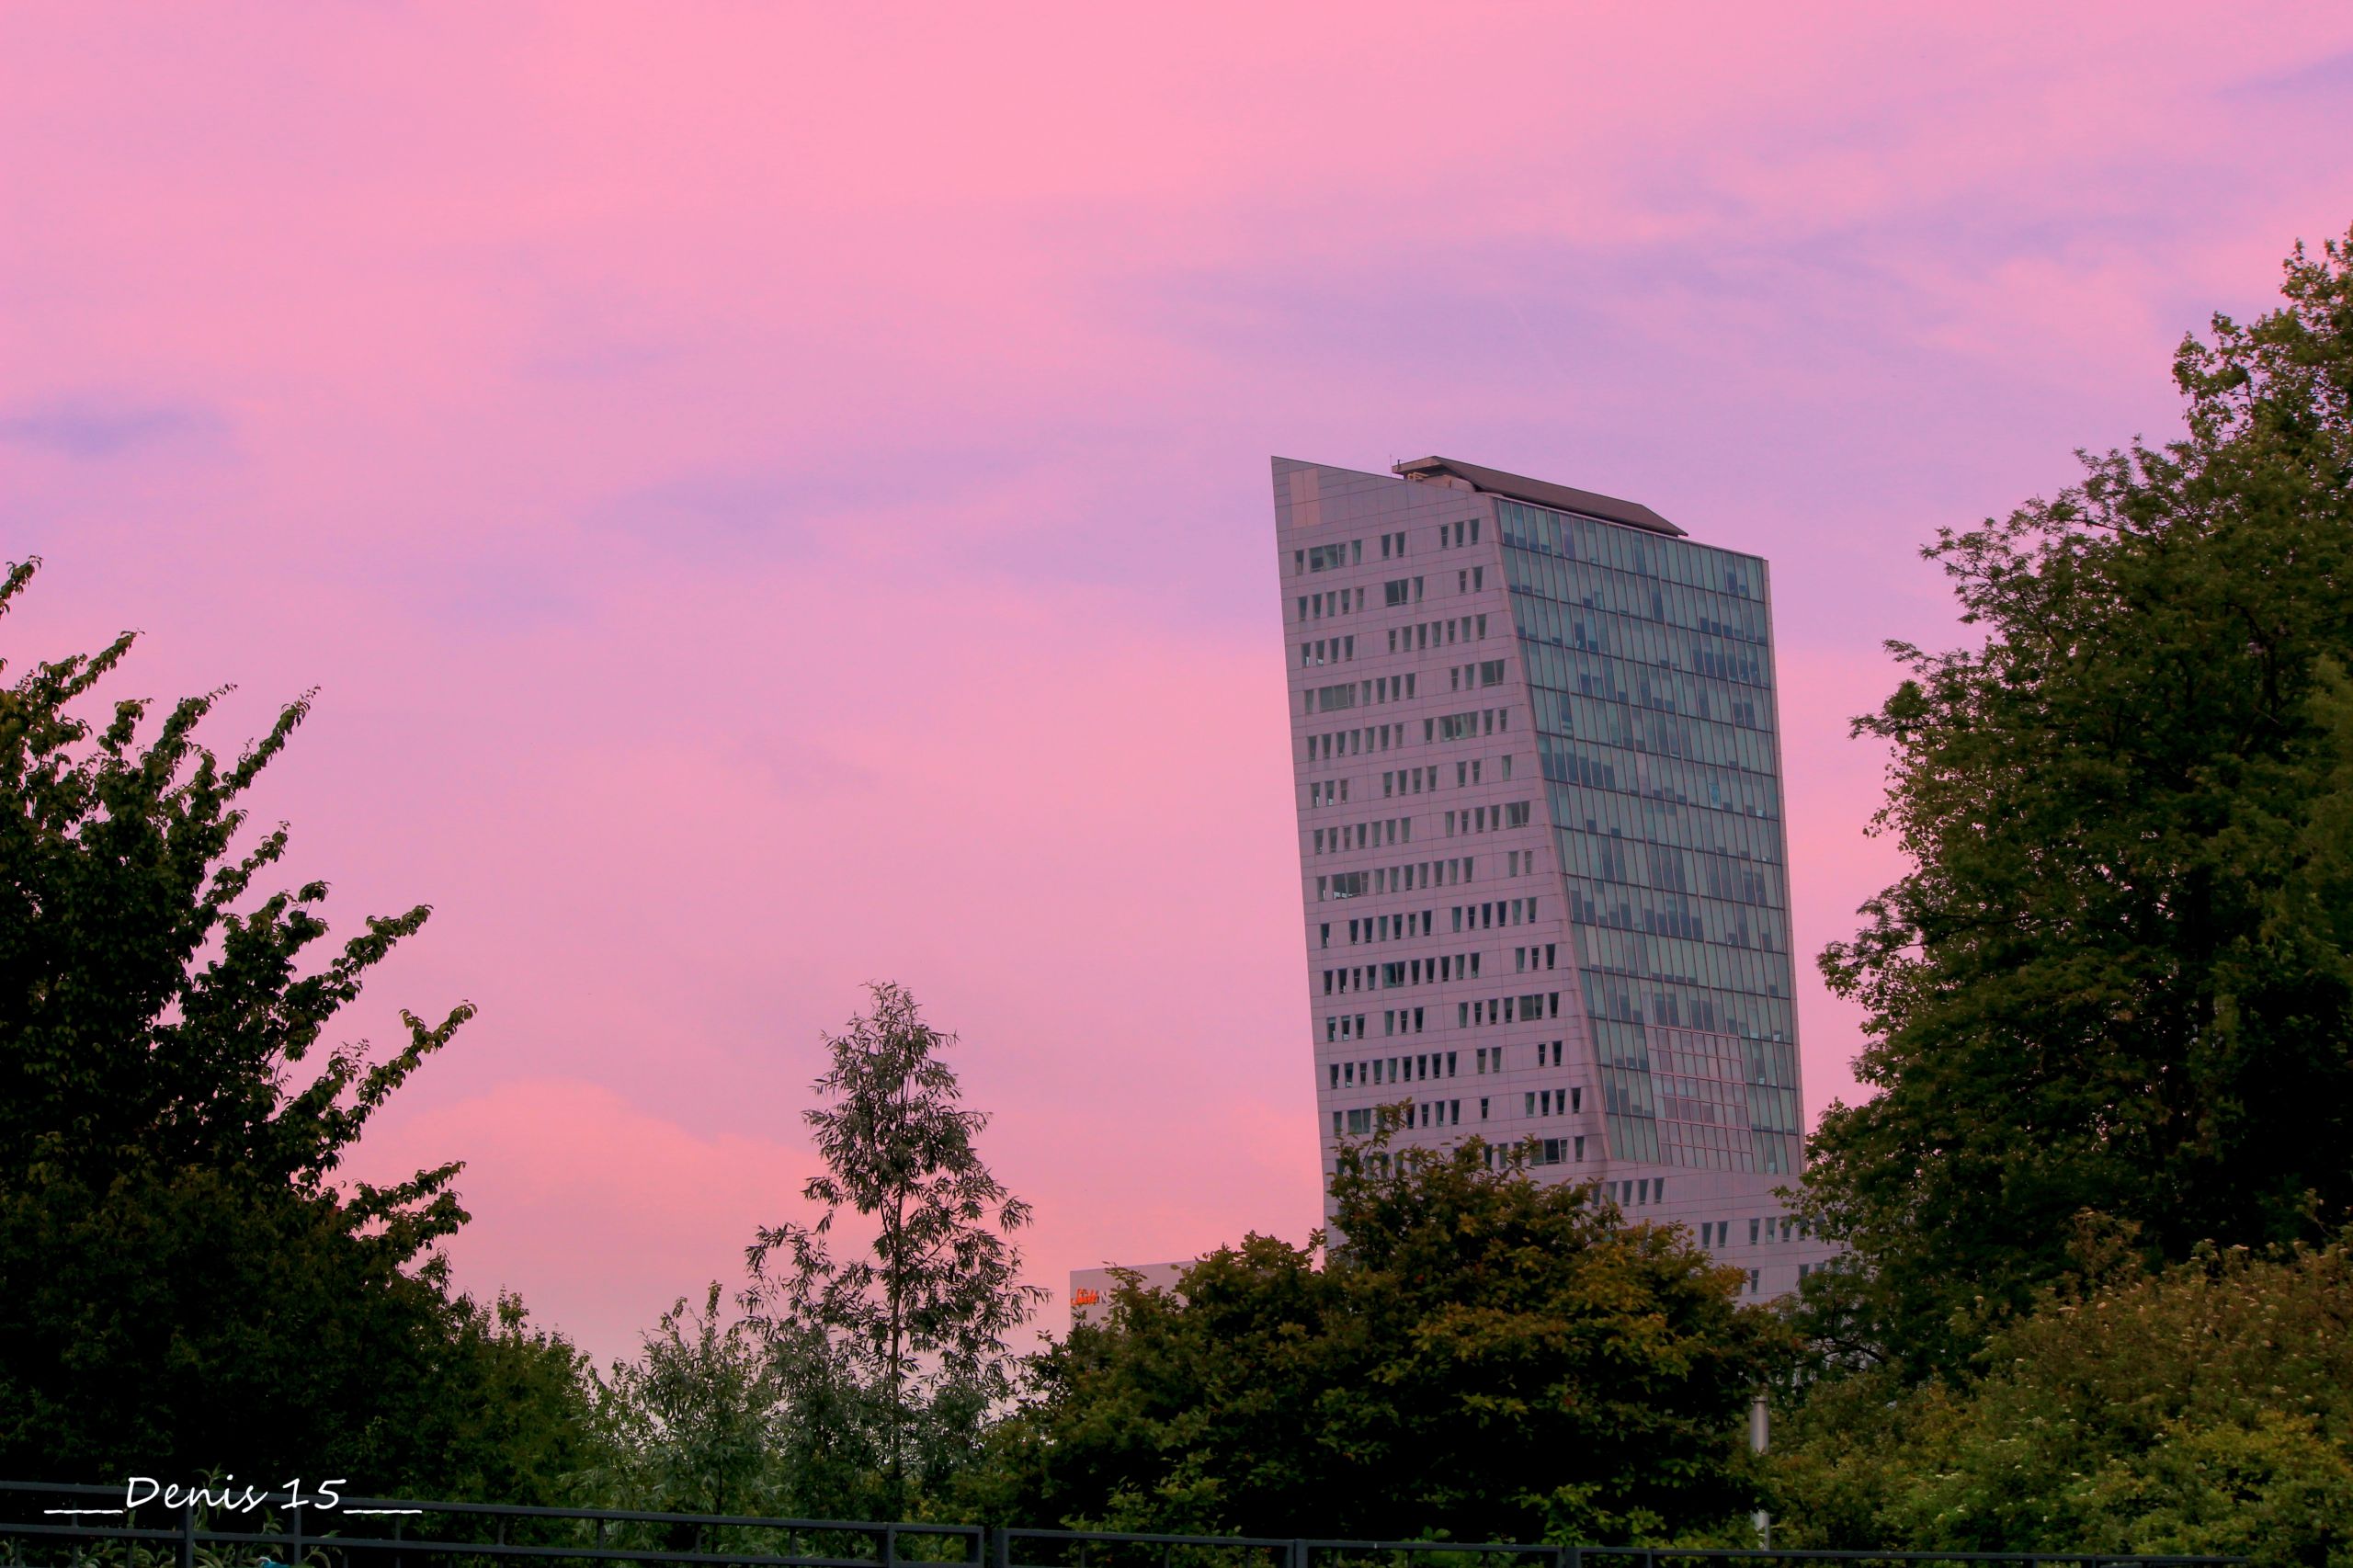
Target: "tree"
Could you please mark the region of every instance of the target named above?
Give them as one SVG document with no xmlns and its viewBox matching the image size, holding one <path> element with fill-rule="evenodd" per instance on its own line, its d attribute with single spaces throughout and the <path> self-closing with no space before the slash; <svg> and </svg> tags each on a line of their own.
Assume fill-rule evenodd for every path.
<svg viewBox="0 0 2353 1568">
<path fill-rule="evenodd" d="M 1410 1539 L 1755 1542 L 1744 1520 L 1756 1495 L 1742 1424 L 1751 1398 L 1789 1345 L 1778 1318 L 1737 1303 L 1738 1271 L 1717 1267 L 1679 1229 L 1627 1223 L 1595 1187 L 1537 1183 L 1517 1169 L 1489 1170 L 1483 1143 L 1443 1153 L 1344 1147 L 1333 1186 L 1336 1224 L 1348 1241 L 1318 1267 L 1319 1234 L 1299 1247 L 1258 1234 L 1202 1258 L 1170 1292 L 1123 1285 L 1101 1324 L 1079 1324 L 1039 1361 L 1030 1399 L 996 1434 L 992 1463 L 968 1491 L 969 1505 L 993 1516 L 1151 1531 Z"/>
<path fill-rule="evenodd" d="M 827 1171 L 806 1183 L 804 1198 L 826 1210 L 813 1227 L 791 1222 L 761 1230 L 747 1255 L 755 1279 L 745 1303 L 798 1381 L 803 1397 L 826 1399 L 838 1420 L 870 1425 L 879 1473 L 867 1501 L 882 1517 L 904 1517 L 914 1481 L 926 1486 L 970 1452 L 986 1409 L 1011 1392 L 1006 1336 L 1028 1319 L 1044 1290 L 1018 1283 L 1019 1254 L 1007 1237 L 1029 1221 L 1029 1210 L 990 1174 L 974 1146 L 988 1117 L 961 1107 L 959 1082 L 940 1054 L 956 1040 L 925 1024 L 914 998 L 900 985 L 871 985 L 872 1010 L 825 1041 L 832 1066 L 813 1088 L 832 1103 L 804 1113 Z M 836 1260 L 828 1237 L 845 1209 L 864 1217 L 879 1228 L 869 1255 Z"/>
<path fill-rule="evenodd" d="M 721 1286 L 713 1281 L 699 1313 L 681 1297 L 643 1338 L 640 1355 L 597 1379 L 599 1417 L 604 1422 L 615 1464 L 598 1488 L 606 1505 L 636 1510 L 733 1515 L 790 1513 L 777 1459 L 788 1426 L 785 1403 L 771 1359 L 746 1321 L 723 1321 Z M 673 1551 L 704 1550 L 696 1526 L 675 1527 L 654 1544 Z"/>
<path fill-rule="evenodd" d="M 2353 655 L 2353 238 L 2289 259 L 2283 307 L 2246 326 L 2217 315 L 2211 342 L 2184 341 L 2174 371 L 2188 404 L 2184 438 L 2087 458 L 2081 485 L 1931 545 L 1983 646 L 1938 654 L 1892 643 L 1910 673 L 1884 706 L 1855 725 L 1892 751 L 1890 793 L 1875 824 L 1899 843 L 1912 869 L 1864 907 L 1864 929 L 1823 955 L 1833 989 L 1866 1005 L 1870 1040 L 1857 1070 L 1876 1097 L 1827 1111 L 1813 1143 L 1807 1204 L 1819 1229 L 1853 1247 L 1859 1266 L 1823 1281 L 1862 1347 L 1916 1376 L 1963 1365 L 1992 1323 L 2075 1266 L 2068 1244 L 2085 1213 L 2126 1225 L 2148 1261 L 2181 1260 L 2203 1241 L 2257 1245 L 2325 1234 L 2353 1212 L 2353 711 L 2344 669 Z"/>
<path fill-rule="evenodd" d="M 146 700 L 117 700 L 100 722 L 81 716 L 134 646 L 128 632 L 97 653 L 33 665 L 0 699 L 0 1471 L 80 1476 L 222 1468 L 277 1477 L 330 1463 L 370 1484 L 525 1483 L 506 1459 L 470 1441 L 506 1443 L 529 1422 L 550 1436 L 580 1412 L 570 1346 L 523 1328 L 518 1309 L 449 1299 L 432 1245 L 462 1224 L 450 1163 L 388 1187 L 338 1182 L 338 1165 L 378 1108 L 472 1012 L 462 1004 L 435 1025 L 404 1013 L 407 1040 L 379 1059 L 364 1042 L 324 1048 L 321 1041 L 376 963 L 426 922 L 426 907 L 375 920 L 323 963 L 306 968 L 307 950 L 325 935 L 324 882 L 254 897 L 289 843 L 284 825 L 247 841 L 245 797 L 309 710 L 308 697 L 287 705 L 262 741 L 225 766 L 195 735 L 222 693 L 181 699 L 155 723 Z M 32 580 L 38 562 L 23 562 L 0 582 L 0 616 Z M 505 1410 L 483 1409 L 484 1388 L 501 1389 Z"/>
<path fill-rule="evenodd" d="M 1903 1387 L 1889 1368 L 1827 1386 L 1780 1427 L 1771 1460 L 1778 1545 L 1859 1549 L 2245 1555 L 2261 1563 L 2353 1564 L 2353 1256 L 2342 1242 L 2316 1249 L 2204 1251 L 2190 1262 L 2152 1275 L 2113 1253 L 2103 1274 L 2058 1285 L 1996 1331 L 1977 1380 Z"/>
</svg>

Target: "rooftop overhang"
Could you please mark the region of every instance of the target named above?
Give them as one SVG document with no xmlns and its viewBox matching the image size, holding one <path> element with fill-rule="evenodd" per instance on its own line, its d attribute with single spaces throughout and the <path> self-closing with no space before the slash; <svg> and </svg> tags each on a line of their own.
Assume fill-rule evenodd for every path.
<svg viewBox="0 0 2353 1568">
<path fill-rule="evenodd" d="M 1392 471 L 1403 478 L 1426 480 L 1449 478 L 1461 481 L 1477 491 L 1672 537 L 1688 537 L 1687 532 L 1641 504 L 1441 457 L 1434 456 L 1395 464 Z"/>
</svg>

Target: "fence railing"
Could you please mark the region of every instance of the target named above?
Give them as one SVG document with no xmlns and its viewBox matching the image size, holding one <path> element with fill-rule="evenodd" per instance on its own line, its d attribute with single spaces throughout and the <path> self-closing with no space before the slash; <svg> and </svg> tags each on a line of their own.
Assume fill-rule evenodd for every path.
<svg viewBox="0 0 2353 1568">
<path fill-rule="evenodd" d="M 2029 1568 L 2244 1568 L 2244 1558 L 2075 1553 L 1667 1548 L 1568 1544 L 1182 1536 L 1016 1528 L 991 1532 L 991 1568 L 1489 1568 L 1493 1559 L 1504 1560 L 1496 1568 L 1675 1568 L 1721 1562 L 1726 1568 L 1769 1568 L 1770 1563 L 2002 1564 Z M 1038 1556 L 1022 1550 L 1032 1543 L 1062 1549 Z"/>
<path fill-rule="evenodd" d="M 0 1481 L 0 1568 L 491 1568 L 522 1560 L 623 1564 L 698 1564 L 711 1568 L 890 1568 L 953 1563 L 978 1568 L 1696 1568 L 1845 1563 L 2011 1565 L 2015 1568 L 2241 1568 L 2245 1560 L 2226 1557 L 1748 1549 L 1680 1549 L 1552 1544 L 1183 1535 L 511 1506 L 347 1496 L 326 1507 L 316 1498 L 273 1493 L 236 1510 L 189 1500 L 130 1507 L 122 1487 Z"/>
</svg>

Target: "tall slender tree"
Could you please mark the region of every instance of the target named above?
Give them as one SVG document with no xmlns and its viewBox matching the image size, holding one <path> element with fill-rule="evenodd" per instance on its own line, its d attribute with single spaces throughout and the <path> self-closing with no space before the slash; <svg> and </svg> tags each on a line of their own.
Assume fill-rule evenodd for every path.
<svg viewBox="0 0 2353 1568">
<path fill-rule="evenodd" d="M 929 1027 L 904 988 L 888 982 L 870 986 L 871 1010 L 824 1041 L 832 1062 L 813 1088 L 828 1103 L 804 1113 L 827 1171 L 809 1180 L 802 1196 L 825 1210 L 813 1224 L 787 1223 L 760 1230 L 747 1253 L 754 1278 L 745 1305 L 779 1351 L 800 1364 L 813 1358 L 856 1381 L 870 1397 L 835 1406 L 871 1410 L 881 1473 L 875 1501 L 885 1517 L 903 1517 L 910 1500 L 910 1470 L 934 1470 L 975 1440 L 982 1415 L 1011 1392 L 1006 1336 L 1029 1318 L 1045 1291 L 1019 1282 L 1020 1256 L 1009 1236 L 1030 1221 L 1029 1206 L 1008 1193 L 982 1161 L 975 1144 L 989 1118 L 963 1107 L 957 1078 L 941 1055 L 956 1040 Z M 878 1232 L 867 1255 L 837 1259 L 831 1247 L 835 1221 L 847 1210 L 872 1221 Z"/>
</svg>

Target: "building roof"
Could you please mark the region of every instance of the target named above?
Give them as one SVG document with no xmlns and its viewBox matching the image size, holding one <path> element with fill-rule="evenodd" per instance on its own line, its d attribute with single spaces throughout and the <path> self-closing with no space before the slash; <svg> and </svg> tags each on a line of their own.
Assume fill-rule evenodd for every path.
<svg viewBox="0 0 2353 1568">
<path fill-rule="evenodd" d="M 1462 480 L 1479 491 L 1674 537 L 1688 537 L 1685 531 L 1643 505 L 1548 482 L 1523 477 L 1443 457 L 1434 456 L 1395 464 L 1392 472 L 1409 479 L 1449 476 Z"/>
</svg>

